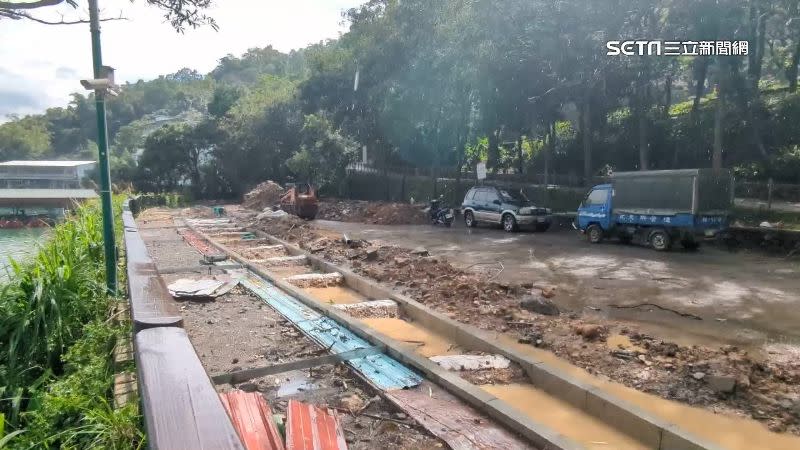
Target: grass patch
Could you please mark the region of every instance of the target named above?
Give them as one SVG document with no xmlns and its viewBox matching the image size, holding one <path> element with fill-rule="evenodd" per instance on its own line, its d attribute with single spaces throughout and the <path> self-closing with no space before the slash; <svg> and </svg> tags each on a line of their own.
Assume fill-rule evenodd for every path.
<svg viewBox="0 0 800 450">
<path fill-rule="evenodd" d="M 117 324 L 108 318 L 115 300 L 106 295 L 102 232 L 102 218 L 99 204 L 95 202 L 80 207 L 62 223 L 54 228 L 49 240 L 40 247 L 38 254 L 24 263 L 13 262 L 9 281 L 0 286 L 0 342 L 5 343 L 0 350 L 0 412 L 4 417 L 4 429 L 0 434 L 0 439 L 7 439 L 2 448 L 63 448 L 67 449 L 92 448 L 127 449 L 141 447 L 144 441 L 136 402 L 116 410 L 111 407 L 114 369 L 112 353 L 115 342 L 131 330 L 128 324 Z M 121 199 L 115 199 L 116 218 L 120 217 Z M 122 223 L 116 223 L 117 239 L 121 238 Z"/>
</svg>

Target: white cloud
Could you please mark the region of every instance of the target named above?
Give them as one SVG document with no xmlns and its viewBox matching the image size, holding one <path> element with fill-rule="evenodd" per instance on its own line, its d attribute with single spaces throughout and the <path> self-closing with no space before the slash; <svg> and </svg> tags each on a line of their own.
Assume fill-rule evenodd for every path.
<svg viewBox="0 0 800 450">
<path fill-rule="evenodd" d="M 104 0 L 100 2 L 104 17 L 116 17 L 122 13 L 129 20 L 102 22 L 101 31 L 104 63 L 115 67 L 117 82 L 150 79 L 188 66 L 205 74 L 215 67 L 218 59 L 228 54 L 240 55 L 249 48 L 271 45 L 278 50 L 287 51 L 326 39 L 336 38 L 343 30 L 341 12 L 360 3 L 364 0 L 218 0 L 208 12 L 219 23 L 219 32 L 206 27 L 177 34 L 164 19 L 160 10 L 147 6 L 140 0 L 132 4 L 127 0 Z M 92 70 L 89 25 L 50 26 L 24 21 L 1 20 L 0 25 L 0 59 L 4 70 L 0 72 L 0 84 L 9 98 L 38 100 L 19 107 L 9 104 L 0 110 L 0 116 L 10 113 L 27 114 L 47 107 L 65 105 L 71 92 L 81 90 L 77 79 L 90 76 Z M 67 19 L 86 16 L 85 9 L 76 11 L 64 7 L 38 12 L 49 19 L 58 20 L 61 12 Z M 67 74 L 75 74 L 74 80 Z"/>
</svg>

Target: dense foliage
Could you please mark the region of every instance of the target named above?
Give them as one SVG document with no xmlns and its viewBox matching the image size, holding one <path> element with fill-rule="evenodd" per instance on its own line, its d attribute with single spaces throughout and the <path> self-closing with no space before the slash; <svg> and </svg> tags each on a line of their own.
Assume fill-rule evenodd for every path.
<svg viewBox="0 0 800 450">
<path fill-rule="evenodd" d="M 98 203 L 78 209 L 68 220 L 54 228 L 36 256 L 26 263 L 12 265 L 9 281 L 0 286 L 0 342 L 4 343 L 0 351 L 0 415 L 5 421 L 5 433 L 18 433 L 6 444 L 11 448 L 103 448 L 124 449 L 139 447 L 144 440 L 139 427 L 138 409 L 135 403 L 116 410 L 110 407 L 114 373 L 112 353 L 115 342 L 130 329 L 125 325 L 116 326 L 108 319 L 114 302 L 105 292 L 101 215 Z"/>
<path fill-rule="evenodd" d="M 308 178 L 334 189 L 347 163 L 360 157 L 365 146 L 370 163 L 380 166 L 431 167 L 454 171 L 486 160 L 490 170 L 569 175 L 586 180 L 605 171 L 719 166 L 733 168 L 741 178 L 800 183 L 800 96 L 797 92 L 797 70 L 800 58 L 800 2 L 787 0 L 562 0 L 454 0 L 440 3 L 424 0 L 371 0 L 345 14 L 350 30 L 338 39 L 284 54 L 270 47 L 250 50 L 240 57 L 227 54 L 207 76 L 188 69 L 155 80 L 125 85 L 122 94 L 108 103 L 115 181 L 133 181 L 142 190 L 165 191 L 187 187 L 195 196 L 218 197 L 241 194 L 247 187 L 265 179 Z M 68 108 L 52 108 L 43 115 L 17 119 L 0 126 L 0 156 L 59 156 L 92 152 L 92 100 L 76 93 Z M 748 56 L 606 56 L 606 41 L 627 39 L 748 41 Z"/>
</svg>

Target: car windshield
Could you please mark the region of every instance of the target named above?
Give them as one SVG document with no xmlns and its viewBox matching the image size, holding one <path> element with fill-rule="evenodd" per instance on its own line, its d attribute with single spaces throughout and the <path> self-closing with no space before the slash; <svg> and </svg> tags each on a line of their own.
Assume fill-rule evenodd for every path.
<svg viewBox="0 0 800 450">
<path fill-rule="evenodd" d="M 521 192 L 516 192 L 504 190 L 500 190 L 500 194 L 503 201 L 508 202 L 527 202 L 528 200 L 526 196 Z"/>
</svg>

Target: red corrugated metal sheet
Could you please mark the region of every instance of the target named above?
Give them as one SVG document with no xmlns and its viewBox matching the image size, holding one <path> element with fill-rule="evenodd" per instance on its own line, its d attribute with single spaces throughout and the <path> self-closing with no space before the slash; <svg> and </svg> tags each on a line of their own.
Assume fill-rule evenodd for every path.
<svg viewBox="0 0 800 450">
<path fill-rule="evenodd" d="M 347 446 L 336 413 L 332 410 L 320 408 L 294 400 L 290 400 L 288 406 L 286 432 L 286 450 L 346 450 Z"/>
<path fill-rule="evenodd" d="M 233 391 L 220 394 L 222 402 L 226 409 L 247 450 L 284 450 L 283 441 L 273 420 L 272 411 L 261 394 L 256 392 L 250 393 L 242 391 Z"/>
</svg>

